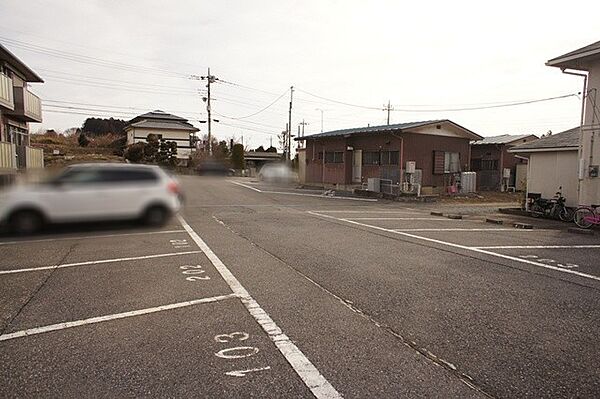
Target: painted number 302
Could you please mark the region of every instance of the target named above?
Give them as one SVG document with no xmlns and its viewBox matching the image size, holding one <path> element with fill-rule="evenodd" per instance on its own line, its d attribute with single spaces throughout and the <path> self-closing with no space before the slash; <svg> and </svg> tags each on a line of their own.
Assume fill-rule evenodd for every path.
<svg viewBox="0 0 600 399">
<path fill-rule="evenodd" d="M 203 275 L 206 272 L 203 270 L 201 265 L 184 265 L 179 267 L 182 270 L 181 274 L 188 275 L 185 280 L 189 281 L 210 280 L 210 277 Z"/>
</svg>

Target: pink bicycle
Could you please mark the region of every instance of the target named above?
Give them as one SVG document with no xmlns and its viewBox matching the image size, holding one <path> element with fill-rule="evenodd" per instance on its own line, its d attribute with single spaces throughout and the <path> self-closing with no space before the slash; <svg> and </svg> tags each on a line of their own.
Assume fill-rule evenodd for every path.
<svg viewBox="0 0 600 399">
<path fill-rule="evenodd" d="M 574 221 L 577 226 L 581 228 L 587 229 L 594 225 L 600 225 L 600 214 L 596 211 L 600 206 L 596 204 L 588 206 L 584 205 L 580 206 L 575 210 L 574 215 Z"/>
</svg>

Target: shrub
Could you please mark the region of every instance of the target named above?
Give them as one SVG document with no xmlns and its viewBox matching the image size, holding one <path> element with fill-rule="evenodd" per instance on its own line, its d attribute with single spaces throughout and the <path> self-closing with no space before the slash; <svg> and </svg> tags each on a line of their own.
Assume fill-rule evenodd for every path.
<svg viewBox="0 0 600 399">
<path fill-rule="evenodd" d="M 87 147 L 89 145 L 90 141 L 86 136 L 84 133 L 81 133 L 78 138 L 78 142 L 79 146 L 83 147 Z"/>
<path fill-rule="evenodd" d="M 245 164 L 244 155 L 244 149 L 242 144 L 235 144 L 233 147 L 231 155 L 231 159 L 233 166 L 234 169 L 244 169 Z"/>
<path fill-rule="evenodd" d="M 124 153 L 124 158 L 129 161 L 135 163 L 140 163 L 144 161 L 145 157 L 145 151 L 146 143 L 139 142 L 131 145 L 127 147 Z"/>
</svg>

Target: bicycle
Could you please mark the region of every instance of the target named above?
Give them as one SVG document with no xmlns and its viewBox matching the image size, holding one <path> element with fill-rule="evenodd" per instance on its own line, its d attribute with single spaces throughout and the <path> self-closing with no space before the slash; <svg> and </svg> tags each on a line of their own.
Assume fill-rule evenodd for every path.
<svg viewBox="0 0 600 399">
<path fill-rule="evenodd" d="M 577 208 L 574 213 L 574 221 L 577 226 L 584 229 L 588 229 L 594 225 L 600 225 L 600 214 L 596 210 L 600 208 L 600 204 L 589 205 L 591 206 L 582 205 Z"/>
</svg>

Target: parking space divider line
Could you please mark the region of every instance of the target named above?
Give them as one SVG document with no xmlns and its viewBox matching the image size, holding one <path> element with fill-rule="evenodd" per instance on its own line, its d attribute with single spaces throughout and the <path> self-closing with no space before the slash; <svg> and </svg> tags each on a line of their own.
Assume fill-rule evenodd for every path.
<svg viewBox="0 0 600 399">
<path fill-rule="evenodd" d="M 526 245 L 518 246 L 520 245 L 510 246 L 477 246 L 472 248 L 481 249 L 583 249 L 600 248 L 600 245 L 596 244 L 590 245 L 532 245 L 528 246 Z"/>
<path fill-rule="evenodd" d="M 219 258 L 185 220 L 182 216 L 178 214 L 178 219 L 183 227 L 208 258 L 232 290 L 239 298 L 248 311 L 262 328 L 294 370 L 317 399 L 327 399 L 342 398 L 341 394 L 332 386 L 312 363 L 277 325 L 253 298 Z"/>
<path fill-rule="evenodd" d="M 470 251 L 514 261 L 564 273 L 573 275 L 597 281 L 600 281 L 600 277 L 584 273 L 569 269 L 565 269 L 558 267 L 529 260 L 498 253 L 475 247 L 471 247 L 458 244 L 412 234 L 402 231 L 375 226 L 342 218 L 337 218 L 329 215 L 325 215 L 310 211 L 306 212 L 310 214 L 319 217 L 327 218 L 352 224 L 396 234 L 415 239 L 452 247 L 463 250 Z"/>
<path fill-rule="evenodd" d="M 165 257 L 176 256 L 201 253 L 203 251 L 199 251 L 189 251 L 169 253 L 131 257 L 108 259 L 70 263 L 47 266 L 20 269 L 6 270 L 0 270 L 0 275 L 39 271 L 45 270 L 58 269 L 70 267 L 85 266 L 99 264 L 121 262 Z"/>
<path fill-rule="evenodd" d="M 288 195 L 303 196 L 320 198 L 327 199 L 352 200 L 356 201 L 371 202 L 377 202 L 377 199 L 361 198 L 350 197 L 340 196 L 327 196 L 319 194 L 299 193 L 287 192 L 264 190 L 260 190 L 242 183 L 234 181 L 229 181 L 233 184 L 247 188 L 255 191 L 261 193 L 275 194 L 284 195 Z"/>
<path fill-rule="evenodd" d="M 224 295 L 176 303 L 149 308 L 113 314 L 66 322 L 28 329 L 6 334 L 0 335 L 0 341 L 4 341 L 22 337 L 75 327 L 103 322 L 159 312 L 169 310 L 201 304 L 215 302 L 237 297 L 236 293 Z"/>
<path fill-rule="evenodd" d="M 0 242 L 0 246 L 3 245 L 10 245 L 31 243 L 50 242 L 58 241 L 77 240 L 81 240 L 102 238 L 121 237 L 127 236 L 148 235 L 160 234 L 179 233 L 185 233 L 185 230 L 178 229 L 180 230 L 166 230 L 146 232 L 130 233 L 121 233 L 100 235 L 96 235 L 80 237 L 63 237 L 43 239 L 29 240 L 20 240 Z"/>
</svg>

